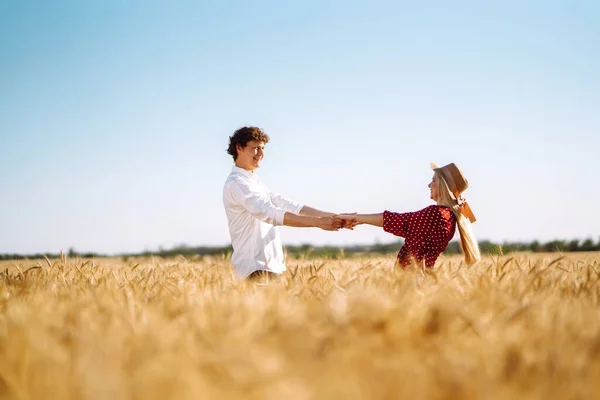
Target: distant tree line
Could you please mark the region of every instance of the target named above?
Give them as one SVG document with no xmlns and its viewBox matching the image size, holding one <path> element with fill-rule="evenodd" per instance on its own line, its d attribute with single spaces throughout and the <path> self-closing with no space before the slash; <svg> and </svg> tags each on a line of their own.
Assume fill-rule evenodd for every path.
<svg viewBox="0 0 600 400">
<path fill-rule="evenodd" d="M 498 243 L 486 240 L 478 242 L 483 254 L 505 254 L 513 252 L 567 252 L 600 251 L 600 237 L 596 243 L 590 238 L 582 240 L 557 240 L 541 243 L 537 240 L 529 243 L 521 242 L 510 242 Z M 348 255 L 365 254 L 386 254 L 398 252 L 403 244 L 403 239 L 395 242 L 385 244 L 377 243 L 370 245 L 334 246 L 313 246 L 309 244 L 284 246 L 287 254 L 295 258 L 310 257 L 333 257 L 337 258 Z M 164 257 L 185 256 L 222 255 L 226 256 L 232 253 L 232 246 L 196 246 L 179 245 L 167 250 L 161 248 L 157 251 L 146 251 L 138 253 L 121 254 L 117 255 L 123 257 L 154 256 Z M 56 258 L 60 258 L 60 253 L 37 253 L 35 254 L 0 254 L 0 260 L 4 260 Z M 78 252 L 72 248 L 65 254 L 70 258 L 92 258 L 107 257 L 108 255 L 91 252 Z M 458 241 L 450 241 L 444 253 L 448 255 L 459 254 L 460 250 Z"/>
</svg>

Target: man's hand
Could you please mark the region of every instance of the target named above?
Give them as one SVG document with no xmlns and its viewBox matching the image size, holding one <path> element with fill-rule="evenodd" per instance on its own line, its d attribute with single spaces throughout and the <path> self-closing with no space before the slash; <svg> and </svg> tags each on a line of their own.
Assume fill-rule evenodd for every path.
<svg viewBox="0 0 600 400">
<path fill-rule="evenodd" d="M 330 231 L 337 231 L 341 228 L 343 224 L 342 219 L 336 216 L 329 216 L 325 217 L 319 217 L 319 227 L 322 229 Z"/>
</svg>

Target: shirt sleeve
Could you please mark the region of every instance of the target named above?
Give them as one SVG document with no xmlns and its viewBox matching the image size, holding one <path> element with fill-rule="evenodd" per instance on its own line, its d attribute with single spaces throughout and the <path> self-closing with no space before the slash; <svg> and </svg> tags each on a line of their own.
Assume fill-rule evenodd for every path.
<svg viewBox="0 0 600 400">
<path fill-rule="evenodd" d="M 241 206 L 255 217 L 264 222 L 276 225 L 283 225 L 284 221 L 284 217 L 286 210 L 273 205 L 270 198 L 266 197 L 261 193 L 252 189 L 246 182 L 237 181 L 230 184 L 230 194 L 234 203 Z"/>
<path fill-rule="evenodd" d="M 299 213 L 303 206 L 299 203 L 284 197 L 278 193 L 270 192 L 270 198 L 272 203 L 277 207 L 295 213 Z"/>
</svg>

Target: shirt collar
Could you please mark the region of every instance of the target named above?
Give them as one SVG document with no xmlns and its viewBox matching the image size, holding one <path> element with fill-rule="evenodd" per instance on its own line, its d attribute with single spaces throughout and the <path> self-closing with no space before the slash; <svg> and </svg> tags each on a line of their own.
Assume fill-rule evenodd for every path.
<svg viewBox="0 0 600 400">
<path fill-rule="evenodd" d="M 232 172 L 238 173 L 249 178 L 251 178 L 255 177 L 255 174 L 253 172 L 240 168 L 235 165 L 233 165 L 232 170 Z"/>
</svg>

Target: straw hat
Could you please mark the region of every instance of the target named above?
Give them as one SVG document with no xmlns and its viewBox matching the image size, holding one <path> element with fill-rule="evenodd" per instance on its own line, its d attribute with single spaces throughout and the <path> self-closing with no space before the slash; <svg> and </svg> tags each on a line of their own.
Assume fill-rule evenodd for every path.
<svg viewBox="0 0 600 400">
<path fill-rule="evenodd" d="M 443 178 L 456 200 L 461 209 L 461 213 L 465 215 L 472 223 L 476 221 L 476 219 L 466 201 L 461 195 L 469 186 L 468 181 L 460 169 L 453 162 L 442 167 L 438 167 L 435 163 L 431 163 L 431 168 L 439 175 Z"/>
</svg>

